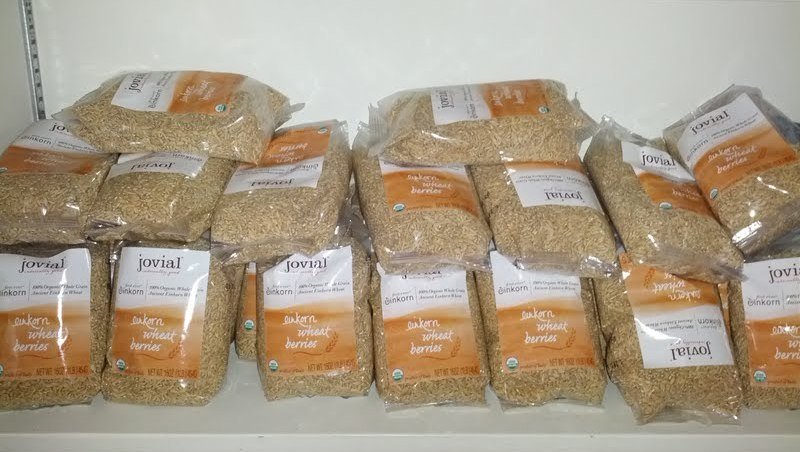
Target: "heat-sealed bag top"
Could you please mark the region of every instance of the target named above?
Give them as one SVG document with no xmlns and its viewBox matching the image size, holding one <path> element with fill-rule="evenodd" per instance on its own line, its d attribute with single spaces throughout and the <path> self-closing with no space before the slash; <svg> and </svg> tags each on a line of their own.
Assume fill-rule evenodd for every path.
<svg viewBox="0 0 800 452">
<path fill-rule="evenodd" d="M 200 71 L 129 72 L 112 78 L 55 116 L 65 121 L 71 132 L 106 152 L 115 153 L 133 153 L 175 151 L 253 163 L 257 162 L 263 149 L 262 142 L 269 139 L 276 128 L 290 118 L 293 109 L 285 95 L 258 81 L 240 74 Z"/>
<path fill-rule="evenodd" d="M 797 129 L 786 116 L 764 99 L 759 89 L 743 86 L 732 86 L 665 130 L 664 137 L 671 153 L 692 171 L 703 195 L 720 221 L 728 230 L 735 245 L 746 255 L 752 255 L 767 247 L 778 238 L 800 227 L 800 140 Z"/>
</svg>

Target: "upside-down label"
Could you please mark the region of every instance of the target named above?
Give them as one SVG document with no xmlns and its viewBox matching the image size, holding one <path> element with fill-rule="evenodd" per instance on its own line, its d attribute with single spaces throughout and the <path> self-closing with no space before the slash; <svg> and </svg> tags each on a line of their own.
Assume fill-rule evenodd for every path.
<svg viewBox="0 0 800 452">
<path fill-rule="evenodd" d="M 206 301 L 208 289 L 210 257 L 210 252 L 183 249 L 124 247 L 118 262 L 118 274 L 115 282 L 114 293 L 115 306 L 109 364 L 115 372 L 146 377 L 184 379 L 195 379 L 199 378 Z"/>
<path fill-rule="evenodd" d="M 234 173 L 225 190 L 225 194 L 264 189 L 279 189 L 305 187 L 316 188 L 323 169 L 325 156 L 329 148 L 331 136 L 331 129 L 336 123 L 327 123 L 319 125 L 290 129 L 281 133 L 272 140 L 262 155 L 258 165 L 243 164 Z"/>
<path fill-rule="evenodd" d="M 633 264 L 627 255 L 623 254 L 620 258 L 627 297 L 633 312 L 644 368 L 666 368 L 713 365 L 732 365 L 732 358 L 729 340 L 721 311 L 719 297 L 714 284 L 688 279 L 683 279 L 648 266 Z"/>
<path fill-rule="evenodd" d="M 797 161 L 797 154 L 770 122 L 747 94 L 743 93 L 732 102 L 700 117 L 688 124 L 678 142 L 678 149 L 683 159 L 692 170 L 703 194 L 710 202 L 714 201 L 723 190 L 741 180 L 779 166 Z"/>
<path fill-rule="evenodd" d="M 589 334 L 581 291 L 581 283 L 579 277 L 551 273 L 518 269 L 509 259 L 493 250 L 491 258 L 502 367 L 504 373 L 553 368 L 584 367 L 595 366 L 595 347 Z"/>
<path fill-rule="evenodd" d="M 745 279 L 742 283 L 742 298 L 745 314 L 745 325 L 748 341 L 750 380 L 754 386 L 777 387 L 800 387 L 800 258 L 784 258 L 744 264 Z"/>
<path fill-rule="evenodd" d="M 0 381 L 33 379 L 72 378 L 90 375 L 90 338 L 91 258 L 87 249 L 71 249 L 50 257 L 44 258 L 13 254 L 0 254 Z"/>
<path fill-rule="evenodd" d="M 506 171 L 515 189 L 523 207 L 532 207 L 550 205 L 555 205 L 579 207 L 589 207 L 600 211 L 600 204 L 590 182 L 578 160 L 572 160 L 564 163 L 550 162 L 537 162 L 509 163 L 505 164 Z"/>
<path fill-rule="evenodd" d="M 67 173 L 84 175 L 93 172 L 96 167 L 104 162 L 110 156 L 97 150 L 87 143 L 70 134 L 62 122 L 50 119 L 36 121 L 30 126 L 4 151 L 0 155 L 0 173 Z"/>
<path fill-rule="evenodd" d="M 436 125 L 444 125 L 462 121 L 488 120 L 495 117 L 514 116 L 529 116 L 543 114 L 549 112 L 548 101 L 543 84 L 540 80 L 519 81 L 440 87 L 432 88 L 430 92 L 434 121 Z"/>
<path fill-rule="evenodd" d="M 269 372 L 289 374 L 318 374 L 335 375 L 353 371 L 357 368 L 352 263 L 352 248 L 348 247 L 323 251 L 311 257 L 295 254 L 263 273 L 264 322 L 266 345 L 266 364 Z"/>
<path fill-rule="evenodd" d="M 209 157 L 175 152 L 165 152 L 163 153 L 152 153 L 120 154 L 116 164 L 111 167 L 107 176 L 107 180 L 119 176 L 134 173 L 164 173 L 181 174 L 189 178 L 193 178 L 197 177 L 208 159 Z"/>
<path fill-rule="evenodd" d="M 451 208 L 462 210 L 476 216 L 478 215 L 479 207 L 472 183 L 463 165 L 451 165 L 430 167 L 426 166 L 398 166 L 381 160 L 380 164 L 388 206 L 394 213 L 423 209 Z"/>
<path fill-rule="evenodd" d="M 692 176 L 669 153 L 653 147 L 622 141 L 621 145 L 623 156 L 623 161 L 631 165 L 642 188 L 648 196 L 653 204 L 663 210 L 682 209 L 706 216 L 713 216 L 711 211 Z"/>
<path fill-rule="evenodd" d="M 183 113 L 221 114 L 229 110 L 231 97 L 247 77 L 238 74 L 197 71 L 161 71 L 155 72 L 129 73 L 123 78 L 111 102 L 113 105 L 136 111 Z"/>
<path fill-rule="evenodd" d="M 476 342 L 469 304 L 466 282 L 467 275 L 464 270 L 444 270 L 425 273 L 398 275 L 386 274 L 379 264 L 377 268 L 381 277 L 381 303 L 387 364 L 392 383 L 412 383 L 417 381 L 453 377 L 479 375 L 480 371 Z"/>
<path fill-rule="evenodd" d="M 240 327 L 246 331 L 255 331 L 257 307 L 256 305 L 257 287 L 256 264 L 251 262 L 247 266 L 245 274 L 245 281 L 243 291 L 244 302 L 243 302 Z"/>
</svg>

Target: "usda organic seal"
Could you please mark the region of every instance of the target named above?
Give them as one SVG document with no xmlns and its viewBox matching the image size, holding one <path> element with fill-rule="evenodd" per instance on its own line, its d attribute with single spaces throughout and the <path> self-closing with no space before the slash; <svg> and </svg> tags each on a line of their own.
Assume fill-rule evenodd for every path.
<svg viewBox="0 0 800 452">
<path fill-rule="evenodd" d="M 4 369 L 3 365 L 0 364 L 0 377 L 2 377 L 4 373 Z"/>
<path fill-rule="evenodd" d="M 399 381 L 403 379 L 404 374 L 402 370 L 400 369 L 394 369 L 392 372 L 392 377 L 394 381 Z"/>
<path fill-rule="evenodd" d="M 115 367 L 116 366 L 118 370 L 122 371 L 126 370 L 127 366 L 126 362 L 122 359 L 117 359 L 115 363 Z"/>
<path fill-rule="evenodd" d="M 245 330 L 250 331 L 254 328 L 254 322 L 251 320 L 247 320 L 244 322 L 244 326 Z"/>
<path fill-rule="evenodd" d="M 226 104 L 219 104 L 215 106 L 215 111 L 220 113 L 225 111 L 227 108 Z"/>
<path fill-rule="evenodd" d="M 663 210 L 671 210 L 673 206 L 672 205 L 671 203 L 667 202 L 661 202 L 659 205 L 659 207 Z"/>
<path fill-rule="evenodd" d="M 518 360 L 514 357 L 509 357 L 506 361 L 506 365 L 508 369 L 512 370 L 516 370 L 517 369 L 519 364 Z"/>
<path fill-rule="evenodd" d="M 268 366 L 271 371 L 273 371 L 273 372 L 278 370 L 278 363 L 277 361 L 273 359 L 268 362 Z"/>
<path fill-rule="evenodd" d="M 406 206 L 402 203 L 398 203 L 393 206 L 393 210 L 396 212 L 400 212 L 404 210 Z"/>
<path fill-rule="evenodd" d="M 719 190 L 716 188 L 712 188 L 710 192 L 710 198 L 713 200 L 717 198 L 719 194 Z"/>
<path fill-rule="evenodd" d="M 754 372 L 754 380 L 757 382 L 762 383 L 766 381 L 767 377 L 766 373 L 762 370 L 758 370 Z"/>
</svg>

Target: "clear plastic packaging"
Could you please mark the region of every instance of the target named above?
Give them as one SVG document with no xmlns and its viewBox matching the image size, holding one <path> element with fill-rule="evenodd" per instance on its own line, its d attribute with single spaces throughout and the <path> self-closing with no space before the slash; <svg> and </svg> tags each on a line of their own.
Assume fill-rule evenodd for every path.
<svg viewBox="0 0 800 452">
<path fill-rule="evenodd" d="M 346 237 L 336 240 L 337 244 L 310 257 L 298 254 L 280 260 L 257 265 L 257 345 L 259 374 L 266 399 L 273 400 L 295 397 L 328 396 L 348 397 L 366 395 L 373 381 L 373 359 L 371 313 L 368 301 L 371 263 L 367 254 L 355 240 Z"/>
<path fill-rule="evenodd" d="M 102 379 L 102 393 L 109 401 L 146 405 L 198 406 L 207 404 L 220 391 L 225 378 L 236 312 L 237 285 L 241 283 L 243 268 L 223 265 L 211 252 L 209 242 L 203 239 L 186 244 L 172 242 L 138 242 L 120 243 L 112 257 L 115 261 L 113 292 L 111 308 L 113 313 L 110 325 L 106 367 Z"/>
<path fill-rule="evenodd" d="M 170 240 L 184 242 L 196 241 L 210 227 L 212 214 L 236 163 L 232 161 L 180 153 L 152 153 L 148 154 L 121 154 L 117 163 L 110 170 L 89 213 L 86 229 L 87 236 L 95 240 Z"/>
<path fill-rule="evenodd" d="M 509 258 L 493 250 L 491 254 L 493 272 L 475 272 L 488 351 L 492 387 L 503 405 L 510 407 L 542 405 L 554 401 L 565 401 L 590 405 L 600 405 L 604 396 L 607 379 L 600 342 L 601 336 L 592 289 L 591 281 L 577 276 L 517 269 Z"/>
<path fill-rule="evenodd" d="M 101 152 L 69 133 L 59 120 L 40 120 L 32 124 L 0 154 L 0 243 L 8 244 L 27 243 L 46 243 L 79 244 L 84 242 L 83 229 L 89 209 L 115 157 Z"/>
<path fill-rule="evenodd" d="M 354 164 L 361 206 L 370 231 L 377 258 L 387 272 L 394 273 L 425 271 L 436 267 L 459 266 L 475 269 L 485 269 L 488 265 L 488 249 L 491 233 L 484 219 L 473 183 L 465 167 L 458 165 L 431 167 L 406 167 L 394 165 L 369 156 L 367 149 L 370 138 L 369 131 L 362 129 L 354 144 Z"/>
<path fill-rule="evenodd" d="M 513 161 L 566 161 L 578 155 L 578 141 L 593 125 L 591 119 L 581 111 L 576 101 L 568 100 L 566 89 L 562 83 L 550 80 L 524 80 L 468 85 L 426 88 L 399 92 L 379 101 L 377 108 L 372 108 L 370 114 L 370 127 L 376 132 L 376 141 L 372 149 L 387 161 L 400 164 L 433 165 L 461 164 L 472 165 L 495 164 Z"/>
<path fill-rule="evenodd" d="M 797 302 L 800 297 L 800 285 L 798 281 L 800 262 L 800 249 L 788 249 L 770 256 L 763 256 L 746 262 L 744 268 L 745 281 L 730 281 L 730 317 L 738 367 L 747 407 L 759 409 L 800 409 L 800 306 Z"/>
<path fill-rule="evenodd" d="M 477 406 L 485 405 L 485 389 L 489 382 L 489 370 L 479 302 L 473 274 L 462 269 L 449 268 L 425 273 L 398 275 L 386 274 L 378 263 L 372 278 L 370 301 L 373 312 L 376 384 L 378 392 L 389 410 L 430 405 L 454 405 Z"/>
<path fill-rule="evenodd" d="M 671 153 L 693 172 L 701 191 L 719 220 L 728 230 L 735 245 L 747 256 L 757 253 L 782 236 L 800 227 L 800 138 L 798 129 L 786 116 L 764 99 L 759 89 L 743 86 L 732 86 L 665 130 L 664 137 Z"/>
<path fill-rule="evenodd" d="M 575 158 L 565 162 L 530 162 L 471 167 L 471 172 L 483 209 L 489 220 L 497 249 L 526 269 L 553 270 L 589 277 L 604 277 L 618 272 L 614 237 L 608 221 L 579 160 Z"/>
<path fill-rule="evenodd" d="M 256 263 L 248 263 L 246 269 L 238 302 L 235 336 L 235 349 L 239 359 L 253 361 L 257 359 L 256 341 L 257 337 L 256 322 L 257 304 Z"/>
<path fill-rule="evenodd" d="M 720 282 L 739 277 L 743 259 L 742 255 L 730 241 L 730 237 L 714 216 L 691 175 L 668 154 L 662 140 L 648 140 L 633 134 L 616 123 L 611 118 L 603 117 L 599 131 L 593 138 L 585 157 L 585 162 L 604 205 L 630 256 L 635 262 L 659 268 L 669 273 L 711 282 Z"/>
<path fill-rule="evenodd" d="M 105 352 L 108 317 L 109 289 L 108 247 L 90 243 L 72 246 L 44 245 L 1 247 L 0 253 L 0 320 L 3 342 L 0 346 L 0 410 L 27 409 L 49 406 L 89 403 L 94 396 L 99 393 Z M 57 291 L 55 295 L 30 292 L 30 287 L 45 286 Z"/>
<path fill-rule="evenodd" d="M 66 123 L 71 132 L 106 152 L 113 153 L 137 153 L 179 150 L 183 152 L 245 162 L 257 163 L 263 149 L 262 143 L 269 140 L 274 130 L 289 119 L 295 109 L 283 94 L 254 79 L 238 74 L 197 71 L 161 71 L 157 72 L 134 72 L 117 75 L 55 116 Z"/>
<path fill-rule="evenodd" d="M 213 216 L 211 231 L 213 240 L 226 255 L 226 262 L 243 264 L 297 253 L 312 255 L 325 248 L 333 236 L 341 210 L 346 203 L 351 175 L 351 154 L 344 122 L 329 121 L 296 126 L 278 130 L 258 166 L 241 166 L 231 178 Z"/>
<path fill-rule="evenodd" d="M 600 323 L 606 342 L 606 364 L 611 381 L 615 383 L 639 423 L 694 420 L 706 423 L 737 423 L 742 401 L 741 387 L 730 349 L 730 340 L 723 319 L 716 285 L 696 280 L 682 279 L 651 267 L 632 263 L 626 254 L 621 254 L 620 259 L 623 275 L 621 279 L 607 278 L 593 280 Z"/>
</svg>

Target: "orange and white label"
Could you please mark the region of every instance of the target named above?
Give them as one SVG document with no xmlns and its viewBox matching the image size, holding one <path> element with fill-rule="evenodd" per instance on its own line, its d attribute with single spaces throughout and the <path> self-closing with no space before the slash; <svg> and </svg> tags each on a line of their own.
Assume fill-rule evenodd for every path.
<svg viewBox="0 0 800 452">
<path fill-rule="evenodd" d="M 220 114 L 227 111 L 232 96 L 247 77 L 238 74 L 197 71 L 161 71 L 156 72 L 130 73 L 123 78 L 111 102 L 113 105 L 132 110 L 141 111 L 180 113 Z"/>
<path fill-rule="evenodd" d="M 199 378 L 210 261 L 210 252 L 182 249 L 124 247 L 118 262 L 119 269 L 114 288 L 115 309 L 113 322 L 109 364 L 116 373 L 156 378 L 189 380 Z"/>
<path fill-rule="evenodd" d="M 354 371 L 357 367 L 352 261 L 352 248 L 348 247 L 323 251 L 311 257 L 296 254 L 281 262 L 263 274 L 265 346 L 268 372 L 279 374 L 296 374 L 311 375 L 315 374 L 336 375 Z"/>
<path fill-rule="evenodd" d="M 74 378 L 90 375 L 90 346 L 91 258 L 87 249 L 70 249 L 51 257 L 44 258 L 13 254 L 0 254 L 0 381 L 35 379 Z"/>
<path fill-rule="evenodd" d="M 538 80 L 528 80 L 470 85 L 440 87 L 432 88 L 430 92 L 434 121 L 436 125 L 444 125 L 464 121 L 488 120 L 495 117 L 514 116 L 530 116 L 549 113 L 549 109 L 543 83 Z"/>
<path fill-rule="evenodd" d="M 599 202 L 591 184 L 582 167 L 581 163 L 577 159 L 566 162 L 535 162 L 509 163 L 505 164 L 506 171 L 515 189 L 523 207 L 532 207 L 550 205 L 556 205 L 578 207 L 589 207 L 597 210 L 601 210 Z"/>
<path fill-rule="evenodd" d="M 429 167 L 399 166 L 381 160 L 380 164 L 386 196 L 389 208 L 395 213 L 423 209 L 439 209 L 446 208 L 459 209 L 478 217 L 479 206 L 471 180 L 468 175 L 465 167 L 461 165 L 453 165 Z"/>
<path fill-rule="evenodd" d="M 257 285 L 256 264 L 252 262 L 248 264 L 245 275 L 245 283 L 242 295 L 244 299 L 242 308 L 241 323 L 240 327 L 246 331 L 254 331 L 256 323 L 257 303 L 256 304 L 257 290 Z"/>
<path fill-rule="evenodd" d="M 67 173 L 84 175 L 92 172 L 110 156 L 97 150 L 87 143 L 70 134 L 62 122 L 50 119 L 46 119 L 35 122 L 30 126 L 4 151 L 0 155 L 0 173 Z"/>
<path fill-rule="evenodd" d="M 399 275 L 386 274 L 378 263 L 377 268 L 381 276 L 381 301 L 387 364 L 392 383 L 412 383 L 422 380 L 479 375 L 480 368 L 466 285 L 467 273 L 463 270 L 444 270 L 426 273 Z"/>
<path fill-rule="evenodd" d="M 772 168 L 792 163 L 797 161 L 797 154 L 775 128 L 747 94 L 743 93 L 732 102 L 722 107 L 708 113 L 689 123 L 678 142 L 678 149 L 685 162 L 693 171 L 703 195 L 712 203 L 723 190 L 742 179 L 756 175 Z"/>
<path fill-rule="evenodd" d="M 225 194 L 264 189 L 280 189 L 306 187 L 315 189 L 323 170 L 325 156 L 330 146 L 332 128 L 336 126 L 335 121 L 309 126 L 299 126 L 278 133 L 265 150 L 258 165 L 242 164 L 232 176 L 225 190 Z"/>
<path fill-rule="evenodd" d="M 491 259 L 502 368 L 502 372 L 507 373 L 554 368 L 588 367 L 595 366 L 595 346 L 589 333 L 581 293 L 581 284 L 578 276 L 574 276 L 518 269 L 509 259 L 494 251 L 489 254 Z"/>
<path fill-rule="evenodd" d="M 748 376 L 753 386 L 775 387 L 800 387 L 800 258 L 786 258 L 744 264 L 745 279 L 742 283 L 742 298 L 745 314 L 745 325 L 748 341 L 749 368 L 750 372 Z"/>
<path fill-rule="evenodd" d="M 721 310 L 719 297 L 714 284 L 688 279 L 683 279 L 648 266 L 633 264 L 627 254 L 622 254 L 620 258 L 627 297 L 633 311 L 644 368 L 667 368 L 712 365 L 732 365 L 733 361 L 728 337 Z"/>
</svg>

